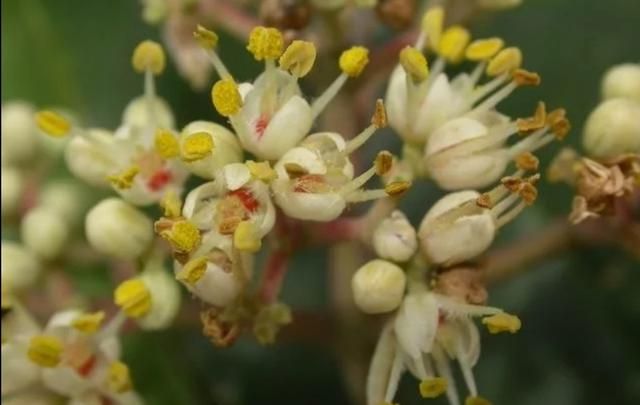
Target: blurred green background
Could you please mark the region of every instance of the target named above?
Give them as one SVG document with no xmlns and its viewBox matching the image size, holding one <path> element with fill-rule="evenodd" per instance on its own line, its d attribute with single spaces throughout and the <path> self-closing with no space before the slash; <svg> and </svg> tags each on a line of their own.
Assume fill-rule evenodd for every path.
<svg viewBox="0 0 640 405">
<path fill-rule="evenodd" d="M 483 354 L 475 371 L 482 395 L 499 405 L 640 404 L 640 265 L 615 248 L 577 248 L 532 266 L 523 276 L 492 289 L 490 303 L 520 315 L 525 325 L 519 335 L 491 337 L 483 332 Z M 2 102 L 21 98 L 40 106 L 63 106 L 72 109 L 90 126 L 115 127 L 127 102 L 142 91 L 142 79 L 130 69 L 129 59 L 132 48 L 142 39 L 160 37 L 159 29 L 142 22 L 140 3 L 132 0 L 91 1 L 73 0 L 2 0 Z M 266 349 L 246 338 L 229 350 L 214 349 L 197 329 L 175 329 L 170 332 L 129 334 L 125 340 L 125 358 L 132 367 L 136 385 L 149 404 L 349 404 L 331 342 L 318 337 L 309 342 L 288 340 Z M 520 91 L 500 106 L 502 110 L 522 116 L 530 112 L 538 99 L 545 100 L 550 108 L 565 106 L 575 128 L 566 142 L 578 146 L 583 121 L 599 100 L 600 77 L 610 65 L 640 60 L 640 0 L 526 0 L 518 9 L 477 19 L 471 27 L 475 36 L 500 36 L 523 49 L 527 69 L 538 71 L 544 79 L 542 87 Z M 299 258 L 286 283 L 283 298 L 293 308 L 322 312 L 327 306 L 324 263 L 322 251 Z M 539 202 L 501 234 L 496 246 L 527 235 L 569 211 L 571 192 L 565 186 L 542 184 Z M 158 82 L 159 93 L 172 104 L 180 126 L 194 119 L 218 119 L 210 104 L 208 91 L 194 93 L 170 65 Z M 440 193 L 433 186 L 421 185 L 404 200 L 404 207 L 416 222 Z M 229 37 L 223 37 L 229 67 L 250 77 L 242 46 Z M 420 404 L 414 380 L 405 377 L 398 400 L 401 404 Z M 78 270 L 77 288 L 90 294 L 108 296 L 109 291 L 96 291 L 93 276 Z M 384 146 L 398 152 L 399 144 L 394 136 L 379 136 L 369 153 Z M 560 147 L 554 144 L 540 155 L 545 165 Z M 104 270 L 94 270 L 99 280 L 106 284 Z"/>
</svg>

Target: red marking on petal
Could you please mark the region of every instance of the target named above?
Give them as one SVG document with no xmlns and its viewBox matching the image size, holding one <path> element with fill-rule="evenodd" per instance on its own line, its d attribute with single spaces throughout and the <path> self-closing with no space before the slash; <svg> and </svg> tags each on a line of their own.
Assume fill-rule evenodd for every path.
<svg viewBox="0 0 640 405">
<path fill-rule="evenodd" d="M 241 188 L 230 192 L 227 194 L 237 197 L 241 201 L 243 205 L 248 211 L 252 213 L 256 211 L 260 206 L 259 202 L 253 195 L 251 191 L 245 188 Z"/>
<path fill-rule="evenodd" d="M 158 191 L 166 186 L 172 179 L 172 175 L 170 171 L 166 169 L 160 169 L 153 174 L 148 180 L 147 185 L 152 191 Z"/>
<path fill-rule="evenodd" d="M 255 129 L 258 139 L 261 139 L 269 123 L 270 118 L 264 115 L 261 115 L 258 119 L 255 124 Z"/>
<path fill-rule="evenodd" d="M 96 365 L 97 359 L 95 355 L 90 355 L 92 356 L 88 357 L 86 361 L 79 366 L 76 370 L 81 376 L 86 377 L 89 375 Z"/>
</svg>

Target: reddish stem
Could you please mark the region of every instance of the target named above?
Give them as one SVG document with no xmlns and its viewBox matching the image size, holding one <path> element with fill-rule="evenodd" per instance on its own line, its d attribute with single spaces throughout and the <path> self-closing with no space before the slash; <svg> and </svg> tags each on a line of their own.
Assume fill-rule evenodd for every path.
<svg viewBox="0 0 640 405">
<path fill-rule="evenodd" d="M 277 301 L 288 268 L 288 264 L 290 257 L 290 252 L 283 249 L 279 249 L 271 252 L 264 269 L 260 290 L 260 297 L 264 303 L 271 303 Z"/>
</svg>

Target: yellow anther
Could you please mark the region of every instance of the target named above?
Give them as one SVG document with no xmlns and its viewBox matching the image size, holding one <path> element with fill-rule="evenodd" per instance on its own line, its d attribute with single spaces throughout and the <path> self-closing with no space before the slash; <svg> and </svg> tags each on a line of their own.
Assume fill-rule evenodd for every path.
<svg viewBox="0 0 640 405">
<path fill-rule="evenodd" d="M 371 120 L 372 125 L 379 129 L 387 126 L 387 119 L 386 110 L 382 99 L 377 99 L 376 101 L 375 110 Z"/>
<path fill-rule="evenodd" d="M 154 142 L 154 146 L 157 153 L 162 157 L 166 159 L 174 158 L 179 155 L 180 150 L 179 145 L 177 138 L 172 131 L 165 129 L 158 129 L 155 134 Z"/>
<path fill-rule="evenodd" d="M 529 171 L 534 171 L 538 169 L 539 165 L 539 159 L 534 155 L 530 152 L 524 152 L 516 157 L 515 161 L 518 168 L 522 170 Z"/>
<path fill-rule="evenodd" d="M 541 78 L 539 74 L 535 72 L 531 72 L 523 69 L 517 69 L 512 72 L 512 77 L 514 82 L 520 86 L 538 86 L 541 82 Z"/>
<path fill-rule="evenodd" d="M 411 182 L 405 181 L 396 181 L 386 185 L 384 189 L 387 195 L 392 196 L 399 196 L 405 193 L 411 186 Z"/>
<path fill-rule="evenodd" d="M 439 377 L 431 378 L 422 381 L 419 386 L 420 393 L 423 398 L 435 398 L 441 395 L 446 392 L 447 386 L 447 380 L 443 378 Z"/>
<path fill-rule="evenodd" d="M 472 61 L 482 61 L 490 59 L 494 56 L 502 49 L 504 45 L 504 41 L 500 38 L 495 37 L 493 38 L 474 40 L 467 48 L 465 54 L 466 58 Z"/>
<path fill-rule="evenodd" d="M 558 140 L 563 140 L 569 132 L 571 128 L 570 121 L 566 117 L 566 112 L 564 109 L 560 108 L 550 112 L 547 116 L 547 123 Z"/>
<path fill-rule="evenodd" d="M 133 165 L 118 174 L 109 176 L 107 178 L 112 185 L 114 187 L 122 190 L 131 188 L 134 180 L 137 175 L 140 171 L 140 169 L 137 165 Z"/>
<path fill-rule="evenodd" d="M 182 202 L 176 193 L 172 190 L 165 193 L 161 200 L 159 204 L 163 209 L 165 217 L 170 218 L 178 218 L 181 214 L 181 210 Z"/>
<path fill-rule="evenodd" d="M 463 26 L 455 25 L 448 28 L 442 35 L 437 50 L 441 56 L 451 63 L 457 63 L 463 60 L 466 48 L 471 38 L 470 34 Z"/>
<path fill-rule="evenodd" d="M 131 390 L 133 386 L 131 378 L 129 369 L 127 365 L 120 361 L 116 361 L 111 363 L 108 369 L 108 378 L 107 383 L 109 390 L 113 391 L 117 393 L 124 393 Z"/>
<path fill-rule="evenodd" d="M 219 40 L 218 36 L 215 32 L 211 31 L 200 25 L 197 25 L 196 29 L 193 33 L 194 38 L 197 40 L 201 47 L 208 49 L 214 49 L 217 45 Z"/>
<path fill-rule="evenodd" d="M 160 233 L 161 238 L 162 237 L 170 243 L 176 253 L 189 253 L 195 249 L 200 244 L 201 238 L 200 232 L 194 224 L 186 220 L 183 220 L 174 222 L 170 229 L 165 230 Z"/>
<path fill-rule="evenodd" d="M 58 337 L 47 335 L 38 335 L 31 338 L 27 351 L 28 358 L 33 362 L 42 367 L 51 368 L 55 367 L 60 363 L 63 347 L 62 343 Z"/>
<path fill-rule="evenodd" d="M 308 74 L 311 69 L 312 68 L 316 58 L 316 50 L 315 45 L 311 42 L 298 40 L 294 40 L 287 48 L 280 58 L 279 61 L 280 67 L 288 71 L 293 75 L 297 77 L 302 77 Z"/>
<path fill-rule="evenodd" d="M 428 68 L 427 61 L 422 52 L 411 46 L 406 46 L 400 53 L 400 63 L 408 75 L 410 75 L 414 82 L 422 82 L 428 77 Z"/>
<path fill-rule="evenodd" d="M 520 67 L 522 63 L 522 54 L 519 48 L 515 47 L 510 47 L 502 50 L 491 59 L 486 70 L 486 74 L 490 76 L 497 76 L 514 71 Z"/>
<path fill-rule="evenodd" d="M 234 115 L 242 108 L 243 102 L 236 83 L 230 79 L 223 79 L 216 82 L 212 88 L 211 93 L 212 102 L 216 110 L 223 116 L 228 117 Z"/>
<path fill-rule="evenodd" d="M 148 70 L 157 75 L 163 72 L 166 62 L 165 54 L 162 47 L 159 43 L 149 40 L 145 40 L 138 45 L 134 50 L 132 57 L 132 65 L 135 71 L 139 73 L 143 73 Z"/>
<path fill-rule="evenodd" d="M 245 163 L 250 172 L 253 177 L 257 179 L 265 182 L 269 182 L 273 180 L 277 177 L 277 173 L 272 169 L 268 161 L 261 162 L 257 162 L 249 160 Z"/>
<path fill-rule="evenodd" d="M 150 293 L 145 283 L 141 279 L 134 278 L 123 282 L 114 290 L 114 301 L 116 305 L 120 307 L 125 314 L 133 318 L 139 318 L 145 316 L 151 309 L 152 302 Z"/>
<path fill-rule="evenodd" d="M 249 221 L 242 221 L 237 226 L 235 230 L 233 239 L 235 248 L 239 250 L 253 253 L 259 251 L 262 244 L 255 225 Z"/>
<path fill-rule="evenodd" d="M 378 153 L 374 162 L 375 169 L 378 176 L 382 176 L 389 172 L 393 165 L 393 156 L 390 152 L 386 151 L 382 151 Z"/>
<path fill-rule="evenodd" d="M 200 160 L 210 155 L 214 149 L 215 145 L 211 135 L 207 132 L 197 132 L 192 134 L 187 135 L 182 143 L 181 154 L 181 159 L 187 162 L 192 162 Z"/>
<path fill-rule="evenodd" d="M 72 326 L 76 329 L 82 332 L 89 334 L 95 333 L 101 325 L 105 317 L 105 313 L 102 311 L 97 311 L 99 312 L 81 314 L 72 321 Z"/>
<path fill-rule="evenodd" d="M 491 402 L 484 398 L 477 396 L 471 396 L 466 398 L 464 405 L 491 405 Z"/>
<path fill-rule="evenodd" d="M 499 333 L 504 332 L 516 333 L 521 327 L 521 323 L 520 319 L 516 316 L 505 313 L 499 313 L 482 319 L 482 323 L 487 326 L 490 333 L 495 334 Z"/>
<path fill-rule="evenodd" d="M 180 281 L 192 286 L 196 284 L 203 276 L 207 268 L 208 259 L 205 257 L 198 257 L 200 258 L 193 259 L 187 262 L 180 271 L 176 274 L 176 278 Z"/>
<path fill-rule="evenodd" d="M 434 49 L 436 49 L 440 43 L 443 27 L 445 13 L 443 7 L 437 6 L 439 7 L 434 7 L 427 10 L 422 19 L 422 30 L 426 35 L 430 45 Z"/>
<path fill-rule="evenodd" d="M 36 123 L 39 129 L 49 136 L 59 138 L 67 136 L 71 129 L 71 123 L 61 115 L 55 112 L 48 110 L 43 110 L 36 113 L 35 118 Z"/>
<path fill-rule="evenodd" d="M 368 63 L 369 61 L 368 55 L 370 51 L 366 48 L 361 46 L 355 46 L 347 50 L 343 51 L 339 59 L 339 66 L 342 72 L 351 77 L 356 77 L 360 75 Z"/>
<path fill-rule="evenodd" d="M 528 182 L 523 182 L 518 190 L 519 196 L 524 200 L 527 205 L 532 205 L 538 197 L 538 191 L 536 187 L 532 183 Z"/>
<path fill-rule="evenodd" d="M 282 33 L 277 29 L 258 26 L 251 31 L 247 48 L 253 55 L 256 60 L 275 60 L 283 53 L 284 41 Z"/>
<path fill-rule="evenodd" d="M 490 195 L 488 193 L 484 193 L 479 196 L 475 201 L 477 206 L 488 209 L 493 208 L 494 204 L 492 200 Z"/>
</svg>

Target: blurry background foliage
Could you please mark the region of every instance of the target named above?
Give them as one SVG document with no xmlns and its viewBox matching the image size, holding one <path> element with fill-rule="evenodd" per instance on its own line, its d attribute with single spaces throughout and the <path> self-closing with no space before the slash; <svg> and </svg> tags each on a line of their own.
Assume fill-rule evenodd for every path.
<svg viewBox="0 0 640 405">
<path fill-rule="evenodd" d="M 532 266 L 524 275 L 492 288 L 490 303 L 520 315 L 525 325 L 519 335 L 483 337 L 483 355 L 475 370 L 482 394 L 498 405 L 640 404 L 640 265 L 613 248 L 592 249 L 578 248 Z M 86 125 L 114 128 L 127 101 L 142 93 L 142 79 L 131 70 L 129 58 L 135 44 L 145 38 L 159 39 L 159 30 L 142 23 L 140 4 L 133 0 L 88 1 L 78 0 L 2 0 L 2 102 L 21 99 L 43 106 L 64 106 L 76 111 Z M 226 350 L 214 349 L 196 328 L 175 328 L 166 332 L 129 334 L 125 339 L 125 358 L 132 367 L 136 384 L 149 404 L 347 404 L 347 396 L 331 346 L 335 330 L 321 330 L 312 342 L 286 340 L 266 349 L 247 339 Z M 522 90 L 499 107 L 520 116 L 528 114 L 538 99 L 545 100 L 550 108 L 565 106 L 575 128 L 566 142 L 578 147 L 583 121 L 599 100 L 600 77 L 610 65 L 640 60 L 640 0 L 524 0 L 523 7 L 475 21 L 471 28 L 475 36 L 501 36 L 524 51 L 526 68 L 539 72 L 544 80 L 540 88 Z M 327 307 L 324 260 L 312 260 L 308 255 L 297 258 L 286 282 L 283 300 L 295 308 L 320 311 Z M 569 211 L 571 194 L 565 186 L 543 184 L 538 202 L 500 235 L 495 247 L 526 236 Z M 170 102 L 181 126 L 194 119 L 220 120 L 210 104 L 208 90 L 195 94 L 170 65 L 158 82 L 159 94 Z M 243 45 L 222 35 L 223 57 L 240 79 L 250 78 L 260 67 L 248 58 Z M 76 287 L 85 294 L 109 296 L 112 287 L 104 269 L 69 269 L 77 278 Z M 404 200 L 404 207 L 415 222 L 441 193 L 431 185 L 420 185 Z M 403 404 L 420 404 L 415 383 L 406 377 L 398 401 Z M 397 152 L 399 144 L 395 137 L 388 133 L 377 136 L 368 153 L 386 146 Z M 560 146 L 552 145 L 540 155 L 545 166 Z M 320 252 L 310 252 L 315 257 L 324 257 Z M 3 228 L 3 235 L 16 233 Z"/>
</svg>

